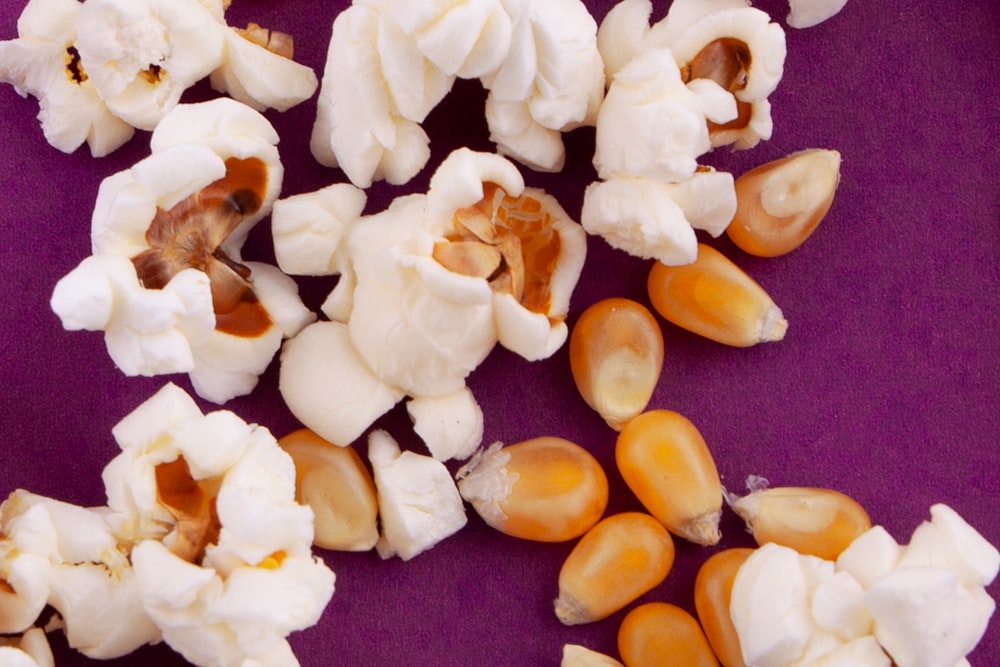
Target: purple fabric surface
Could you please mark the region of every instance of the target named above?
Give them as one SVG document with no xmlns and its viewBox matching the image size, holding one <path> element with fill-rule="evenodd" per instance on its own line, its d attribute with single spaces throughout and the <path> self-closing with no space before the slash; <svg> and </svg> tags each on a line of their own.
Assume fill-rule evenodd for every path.
<svg viewBox="0 0 1000 667">
<path fill-rule="evenodd" d="M 854 497 L 897 539 L 904 542 L 936 501 L 951 505 L 995 544 L 1000 544 L 1000 337 L 1000 155 L 995 144 L 1000 125 L 999 49 L 1000 5 L 994 0 L 932 2 L 851 0 L 839 15 L 811 30 L 786 29 L 788 52 L 784 78 L 773 96 L 774 137 L 751 151 L 716 150 L 704 162 L 735 173 L 806 147 L 836 148 L 843 155 L 842 182 L 829 215 L 805 245 L 785 257 L 766 260 L 744 255 L 723 238 L 712 242 L 768 289 L 791 323 L 784 342 L 736 350 L 697 338 L 664 322 L 665 370 L 650 406 L 674 409 L 688 416 L 705 435 L 727 487 L 740 492 L 748 474 L 765 475 L 773 484 L 833 487 Z M 19 487 L 86 506 L 105 503 L 100 471 L 118 450 L 109 432 L 115 423 L 169 380 L 191 390 L 186 377 L 127 378 L 112 365 L 100 333 L 66 332 L 47 304 L 54 284 L 89 253 L 89 217 L 100 180 L 148 154 L 148 134 L 142 133 L 109 157 L 94 160 L 84 148 L 68 156 L 47 145 L 36 120 L 37 102 L 0 85 L 0 247 L 2 322 L 0 326 L 0 496 Z M 320 624 L 289 638 L 303 666 L 558 665 L 563 644 L 571 641 L 617 656 L 616 631 L 624 612 L 588 626 L 562 627 L 552 611 L 560 565 L 573 544 L 536 544 L 507 537 L 485 526 L 470 509 L 470 523 L 460 533 L 408 562 L 364 554 L 322 553 L 337 575 L 337 591 Z M 585 405 L 573 386 L 565 347 L 547 361 L 531 363 L 498 348 L 468 380 L 485 413 L 485 440 L 511 443 L 539 435 L 560 435 L 586 446 L 605 466 L 612 486 L 609 512 L 640 508 L 613 466 L 614 433 Z M 396 194 L 424 190 L 433 167 L 455 146 L 490 150 L 479 83 L 460 82 L 424 125 L 432 140 L 432 163 L 405 189 L 378 184 L 369 192 L 369 211 L 381 210 Z M 231 25 L 252 21 L 296 36 L 296 58 L 321 73 L 333 18 L 343 2 L 236 0 L 228 15 Z M 648 304 L 644 283 L 650 265 L 590 238 L 587 264 L 573 300 L 570 324 L 590 302 L 623 295 Z M 319 167 L 307 150 L 316 98 L 285 113 L 267 113 L 280 133 L 286 196 L 346 180 L 342 172 Z M 559 174 L 524 173 L 529 184 L 546 188 L 576 217 L 592 171 L 593 129 L 569 133 L 567 167 Z M 224 406 L 280 436 L 300 426 L 280 401 L 274 363 L 254 393 Z M 666 600 L 691 609 L 694 572 L 712 550 L 678 542 L 673 573 L 640 601 Z M 1000 623 L 995 619 L 970 661 L 977 666 L 1000 665 Z M 108 664 L 181 665 L 185 661 L 162 644 Z M 379 422 L 407 447 L 420 448 L 399 406 Z M 248 260 L 272 258 L 266 221 L 255 230 L 243 254 Z M 751 544 L 737 517 L 725 513 L 721 548 Z M 0 9 L 0 39 L 13 39 L 22 2 L 5 2 Z M 333 279 L 301 280 L 308 306 L 318 309 Z M 91 664 L 52 635 L 58 665 Z M 757 5 L 783 24 L 787 3 L 761 0 Z M 591 0 L 587 3 L 599 20 L 613 3 Z M 668 3 L 658 2 L 653 17 L 661 17 Z"/>
</svg>

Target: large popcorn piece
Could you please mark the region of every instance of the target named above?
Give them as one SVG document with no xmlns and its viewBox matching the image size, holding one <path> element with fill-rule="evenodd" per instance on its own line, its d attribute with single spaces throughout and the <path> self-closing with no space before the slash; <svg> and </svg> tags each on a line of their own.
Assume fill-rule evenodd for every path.
<svg viewBox="0 0 1000 667">
<path fill-rule="evenodd" d="M 758 548 L 740 568 L 733 583 L 730 611 L 746 663 L 766 667 L 856 665 L 912 667 L 946 667 L 966 665 L 965 656 L 973 650 L 985 631 L 996 604 L 984 589 L 994 580 L 1000 567 L 1000 553 L 950 508 L 941 504 L 931 507 L 931 518 L 915 530 L 908 545 L 899 545 L 882 527 L 875 526 L 855 539 L 835 562 L 801 554 L 772 542 Z"/>
<path fill-rule="evenodd" d="M 432 458 L 409 451 L 402 451 L 394 439 L 385 431 L 375 430 L 369 437 L 369 459 L 372 465 L 377 492 L 382 531 L 376 549 L 384 559 L 396 555 L 407 561 L 464 527 L 467 520 L 462 500 L 450 473 L 443 463 Z"/>
<path fill-rule="evenodd" d="M 104 659 L 122 656 L 145 644 L 160 642 L 160 631 L 144 611 L 133 572 L 128 563 L 126 547 L 119 542 L 107 522 L 105 509 L 79 507 L 19 490 L 11 494 L 0 509 L 0 527 L 4 536 L 0 543 L 0 573 L 6 586 L 0 598 L 0 628 L 6 635 L 23 633 L 29 647 L 37 643 L 29 635 L 45 606 L 50 605 L 59 616 L 69 645 L 91 658 Z M 43 655 L 42 647 L 36 646 L 31 655 Z"/>
<path fill-rule="evenodd" d="M 637 256 L 656 259 L 667 265 L 690 264 L 696 256 L 695 228 L 717 236 L 725 230 L 736 211 L 736 199 L 732 176 L 699 166 L 699 158 L 714 147 L 728 144 L 747 149 L 771 135 L 770 107 L 767 98 L 781 78 L 785 55 L 784 32 L 767 15 L 742 0 L 720 0 L 712 3 L 682 0 L 672 3 L 666 17 L 650 27 L 651 3 L 647 0 L 624 0 L 609 12 L 598 31 L 598 44 L 606 65 L 608 91 L 597 115 L 594 163 L 601 180 L 587 187 L 581 221 L 588 232 L 602 236 L 609 244 Z"/>
<path fill-rule="evenodd" d="M 525 187 L 516 166 L 501 156 L 461 149 L 449 155 L 432 178 L 429 193 L 399 198 L 383 213 L 350 219 L 363 205 L 362 197 L 342 188 L 293 197 L 276 205 L 272 222 L 279 265 L 288 273 L 340 273 L 339 281 L 322 308 L 330 320 L 312 324 L 286 343 L 281 356 L 280 388 L 287 405 L 303 423 L 329 442 L 349 444 L 403 397 L 412 397 L 407 406 L 417 431 L 436 459 L 468 458 L 482 440 L 482 413 L 464 380 L 498 343 L 531 361 L 552 355 L 567 338 L 566 318 L 570 297 L 582 270 L 586 250 L 585 233 L 549 195 Z M 322 239 L 331 244 L 300 262 L 294 249 Z"/>
<path fill-rule="evenodd" d="M 294 282 L 274 267 L 257 262 L 243 262 L 239 254 L 250 228 L 268 213 L 280 190 L 283 171 L 276 146 L 279 137 L 266 119 L 255 111 L 231 99 L 222 98 L 210 102 L 179 106 L 161 122 L 151 137 L 151 155 L 128 169 L 103 180 L 92 215 L 92 255 L 57 283 L 50 303 L 67 329 L 104 330 L 108 352 L 116 364 L 127 375 L 189 374 L 196 390 L 204 398 L 220 403 L 251 391 L 286 336 L 293 335 L 315 317 L 300 302 Z"/>
<path fill-rule="evenodd" d="M 30 0 L 18 21 L 18 39 L 0 42 L 0 80 L 13 84 L 20 93 L 38 97 L 43 131 L 51 145 L 70 153 L 86 141 L 94 157 L 106 155 L 128 141 L 136 129 L 151 130 L 179 104 L 184 91 L 202 79 L 210 77 L 213 88 L 259 110 L 274 108 L 283 111 L 311 97 L 319 85 L 314 71 L 292 60 L 291 36 L 271 32 L 252 24 L 241 30 L 226 25 L 222 3 L 188 0 Z"/>
<path fill-rule="evenodd" d="M 245 423 L 228 410 L 202 414 L 190 396 L 170 383 L 115 426 L 113 433 L 123 451 L 106 467 L 104 478 L 108 496 L 108 522 L 122 540 L 135 545 L 130 555 L 142 606 L 161 630 L 165 641 L 194 664 L 223 666 L 237 664 L 284 665 L 297 664 L 285 636 L 316 623 L 333 593 L 334 575 L 311 551 L 313 532 L 311 509 L 295 502 L 295 469 L 292 461 L 266 429 Z"/>
<path fill-rule="evenodd" d="M 397 185 L 408 181 L 423 168 L 429 157 L 429 139 L 420 124 L 451 88 L 456 78 L 480 79 L 489 91 L 486 115 L 492 138 L 500 151 L 534 167 L 547 170 L 560 169 L 565 155 L 560 133 L 585 124 L 592 124 L 603 92 L 603 65 L 596 44 L 596 24 L 580 0 L 472 0 L 414 3 L 404 0 L 357 0 L 334 19 L 311 142 L 312 153 L 321 164 L 341 168 L 352 182 L 363 189 L 380 178 Z"/>
<path fill-rule="evenodd" d="M 0 42 L 0 81 L 12 84 L 20 94 L 34 96 L 39 102 L 39 119 L 46 140 L 59 150 L 70 153 L 86 142 L 93 156 L 100 157 L 113 151 L 133 137 L 134 127 L 112 113 L 83 69 L 77 47 L 77 22 L 83 5 L 76 0 L 30 0 L 18 20 L 18 39 Z"/>
</svg>

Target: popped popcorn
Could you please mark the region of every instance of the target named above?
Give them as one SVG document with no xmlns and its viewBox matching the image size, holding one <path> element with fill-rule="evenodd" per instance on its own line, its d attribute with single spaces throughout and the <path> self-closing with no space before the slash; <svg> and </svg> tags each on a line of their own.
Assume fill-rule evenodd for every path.
<svg viewBox="0 0 1000 667">
<path fill-rule="evenodd" d="M 30 95 L 38 99 L 40 123 L 46 140 L 57 149 L 70 154 L 85 142 L 95 158 L 107 155 L 128 141 L 134 135 L 134 128 L 111 112 L 82 65 L 77 44 L 77 23 L 83 4 L 75 0 L 29 0 L 18 21 L 18 39 L 0 42 L 0 81 L 12 84 L 22 96 Z"/>
<path fill-rule="evenodd" d="M 93 254 L 57 283 L 50 304 L 68 329 L 104 330 L 109 355 L 127 376 L 188 372 L 198 394 L 219 404 L 251 391 L 285 337 L 292 335 L 315 317 L 299 300 L 295 283 L 272 265 L 241 260 L 240 251 L 250 229 L 268 212 L 280 189 L 283 172 L 276 145 L 278 138 L 270 124 L 259 113 L 233 100 L 224 98 L 177 108 L 162 121 L 151 137 L 151 155 L 102 182 L 94 209 L 91 232 Z"/>
<path fill-rule="evenodd" d="M 598 30 L 598 46 L 605 61 L 608 90 L 598 113 L 594 164 L 600 180 L 587 188 L 581 220 L 587 232 L 601 236 L 614 247 L 670 265 L 691 263 L 695 260 L 696 240 L 693 228 L 700 228 L 717 237 L 725 230 L 737 209 L 732 175 L 718 173 L 699 164 L 699 158 L 717 146 L 733 144 L 736 148 L 750 148 L 771 135 L 770 105 L 767 98 L 781 79 L 785 55 L 784 32 L 767 15 L 742 0 L 722 0 L 712 3 L 676 0 L 665 17 L 650 27 L 651 3 L 647 0 L 624 0 L 610 11 Z"/>
<path fill-rule="evenodd" d="M 469 0 L 415 4 L 398 0 L 358 0 L 334 19 L 311 144 L 312 155 L 323 165 L 341 168 L 353 184 L 365 189 L 376 179 L 402 185 L 419 172 L 429 159 L 429 139 L 419 124 L 450 90 L 456 79 L 480 79 L 489 92 L 485 111 L 492 138 L 501 152 L 540 170 L 559 170 L 565 155 L 560 133 L 593 122 L 602 94 L 603 64 L 596 44 L 596 24 L 580 0 Z"/>
<path fill-rule="evenodd" d="M 565 320 L 571 294 L 582 269 L 586 251 L 584 232 L 551 197 L 538 190 L 526 189 L 516 167 L 503 157 L 461 149 L 452 153 L 432 176 L 429 193 L 398 198 L 386 211 L 346 222 L 346 232 L 327 237 L 340 245 L 327 251 L 339 259 L 322 262 L 340 272 L 340 279 L 322 308 L 331 321 L 314 323 L 286 343 L 281 355 L 280 388 L 287 405 L 304 424 L 329 441 L 347 445 L 404 396 L 413 397 L 408 406 L 416 428 L 436 459 L 467 458 L 482 439 L 482 413 L 464 380 L 498 343 L 531 361 L 551 356 L 567 338 Z M 314 209 L 277 207 L 275 213 L 277 257 L 292 256 L 282 245 L 298 247 L 297 234 L 308 234 L 308 226 L 283 217 L 304 210 L 323 211 L 321 203 Z M 323 229 L 330 227 L 321 214 L 315 218 Z M 322 190 L 315 198 L 320 201 L 330 193 Z"/>
</svg>

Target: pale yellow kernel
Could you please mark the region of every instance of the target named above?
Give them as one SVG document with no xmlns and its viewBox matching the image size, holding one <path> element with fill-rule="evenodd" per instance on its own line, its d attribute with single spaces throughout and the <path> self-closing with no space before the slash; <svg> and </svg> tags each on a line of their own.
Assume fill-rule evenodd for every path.
<svg viewBox="0 0 1000 667">
<path fill-rule="evenodd" d="M 736 246 L 753 255 L 765 257 L 776 257 L 792 251 L 806 241 L 829 211 L 839 182 L 841 157 L 838 151 L 821 149 L 808 149 L 762 165 L 743 174 L 735 180 L 737 209 L 733 220 L 727 229 L 727 234 Z"/>
<path fill-rule="evenodd" d="M 296 469 L 296 495 L 298 501 L 309 506 L 314 512 L 314 545 L 325 549 L 351 551 L 365 551 L 371 549 L 378 540 L 378 508 L 376 491 L 371 475 L 354 448 L 339 446 L 326 441 L 310 430 L 300 429 L 281 438 L 278 443 L 293 459 Z"/>
<path fill-rule="evenodd" d="M 690 613 L 675 605 L 663 602 L 651 602 L 637 606 L 624 617 L 619 627 L 618 636 L 619 652 L 626 667 L 718 667 L 718 663 L 698 622 Z"/>
<path fill-rule="evenodd" d="M 851 497 L 831 489 L 800 487 L 775 487 L 757 490 L 732 502 L 732 508 L 746 523 L 756 542 L 760 545 L 771 542 L 794 549 L 802 554 L 815 556 L 828 560 L 835 560 L 852 541 L 872 527 L 870 517 L 863 507 Z"/>
<path fill-rule="evenodd" d="M 737 347 L 748 347 L 763 342 L 777 341 L 784 338 L 788 324 L 780 309 L 758 283 L 715 248 L 699 243 L 697 260 L 689 265 L 668 266 L 656 261 L 649 274 L 647 285 L 649 297 L 655 311 L 675 325 L 717 342 Z"/>
<path fill-rule="evenodd" d="M 673 565 L 675 549 L 670 534 L 659 522 L 649 515 L 641 512 L 624 512 L 604 518 L 582 537 L 564 562 L 559 574 L 559 595 L 555 602 L 555 612 L 561 622 L 568 625 L 589 623 L 609 616 L 661 583 L 665 579 Z"/>
<path fill-rule="evenodd" d="M 755 550 L 748 548 L 730 548 L 715 553 L 702 564 L 696 576 L 694 586 L 694 602 L 698 618 L 707 639 L 720 663 L 725 667 L 746 667 L 742 654 L 738 636 L 729 612 L 733 582 L 740 567 Z"/>
<path fill-rule="evenodd" d="M 697 544 L 710 545 L 720 540 L 719 524 L 723 501 L 723 491 L 715 462 L 704 439 L 692 422 L 679 413 L 667 410 L 651 410 L 633 419 L 623 428 L 617 439 L 615 453 L 616 463 L 625 482 L 647 510 L 672 533 Z"/>
<path fill-rule="evenodd" d="M 546 542 L 558 542 L 576 538 L 591 528 L 603 516 L 608 500 L 608 483 L 606 474 L 598 461 L 583 447 L 563 438 L 543 436 L 503 447 L 498 442 L 479 455 L 459 471 L 458 489 L 463 498 L 470 503 L 487 524 L 505 534 L 524 539 Z"/>
<path fill-rule="evenodd" d="M 569 342 L 570 365 L 575 384 L 585 402 L 593 409 L 615 430 L 620 430 L 624 424 L 646 408 L 658 383 L 663 365 L 664 347 L 662 333 L 654 316 L 640 303 L 624 298 L 609 298 L 593 304 L 582 313 L 574 326 Z"/>
</svg>

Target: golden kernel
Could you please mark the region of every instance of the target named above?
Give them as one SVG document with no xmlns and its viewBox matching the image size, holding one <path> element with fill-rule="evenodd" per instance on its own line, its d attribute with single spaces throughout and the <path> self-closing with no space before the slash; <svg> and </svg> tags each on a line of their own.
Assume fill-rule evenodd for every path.
<svg viewBox="0 0 1000 667">
<path fill-rule="evenodd" d="M 702 564 L 696 576 L 694 586 L 694 602 L 698 618 L 706 637 L 716 656 L 724 667 L 745 667 L 739 640 L 729 612 L 733 582 L 740 567 L 755 550 L 749 548 L 730 548 L 715 553 Z"/>
<path fill-rule="evenodd" d="M 580 316 L 572 331 L 569 342 L 569 352 L 571 369 L 576 386 L 586 403 L 603 417 L 613 429 L 620 430 L 625 423 L 645 409 L 658 382 L 662 368 L 664 351 L 663 337 L 658 323 L 650 311 L 637 302 L 623 298 L 609 298 L 591 305 Z"/>
<path fill-rule="evenodd" d="M 662 582 L 672 568 L 675 552 L 673 542 L 667 530 L 651 516 L 640 512 L 625 512 L 610 516 L 600 521 L 583 536 L 564 562 L 559 575 L 559 595 L 555 602 L 555 612 L 560 621 L 567 625 L 583 624 L 602 619 L 621 609 Z"/>
<path fill-rule="evenodd" d="M 479 454 L 458 472 L 460 495 L 468 501 L 487 524 L 505 534 L 524 539 L 546 542 L 559 542 L 579 537 L 597 523 L 606 508 L 608 499 L 608 480 L 599 462 L 587 450 L 572 442 L 558 437 L 539 437 L 504 447 L 497 443 Z"/>
<path fill-rule="evenodd" d="M 704 244 L 698 244 L 698 257 L 692 264 L 669 267 L 659 262 L 654 263 L 648 277 L 648 293 L 654 309 L 667 320 L 680 327 L 720 343 L 738 347 L 749 347 L 759 343 L 782 340 L 787 328 L 787 322 L 779 308 L 759 284 L 716 249 Z"/>
<path fill-rule="evenodd" d="M 623 428 L 617 439 L 615 454 L 617 465 L 626 483 L 647 510 L 671 532 L 697 544 L 712 545 L 720 540 L 719 524 L 723 500 L 721 481 L 712 455 L 698 429 L 683 415 L 669 410 L 651 410 L 633 419 Z"/>
<path fill-rule="evenodd" d="M 623 661 L 627 667 L 718 667 L 718 663 L 698 622 L 690 613 L 675 605 L 663 602 L 650 602 L 634 608 L 623 619 L 618 632 L 618 648 Z"/>
<path fill-rule="evenodd" d="M 776 487 L 756 490 L 732 503 L 733 510 L 744 520 L 758 545 L 772 542 L 794 549 L 802 554 L 815 556 L 828 560 L 835 560 L 852 541 L 871 527 L 870 517 L 859 503 L 845 494 L 829 489 L 801 487 Z"/>
</svg>

